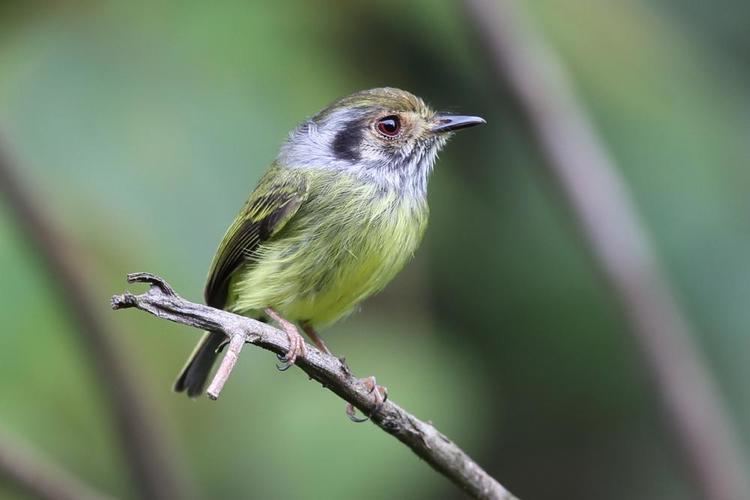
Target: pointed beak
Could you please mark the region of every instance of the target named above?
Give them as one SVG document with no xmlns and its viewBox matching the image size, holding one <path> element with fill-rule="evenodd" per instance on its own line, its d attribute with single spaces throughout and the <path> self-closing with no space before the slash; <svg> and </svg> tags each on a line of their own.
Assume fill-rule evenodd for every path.
<svg viewBox="0 0 750 500">
<path fill-rule="evenodd" d="M 483 118 L 475 116 L 470 116 L 456 115 L 440 113 L 436 116 L 434 122 L 436 124 L 432 127 L 431 131 L 435 133 L 445 133 L 482 124 L 487 123 Z"/>
</svg>

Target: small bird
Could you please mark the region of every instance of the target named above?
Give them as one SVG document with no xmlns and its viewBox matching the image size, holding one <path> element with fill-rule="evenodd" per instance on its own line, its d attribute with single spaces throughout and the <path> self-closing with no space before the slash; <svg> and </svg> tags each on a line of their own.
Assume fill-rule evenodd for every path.
<svg viewBox="0 0 750 500">
<path fill-rule="evenodd" d="M 385 287 L 413 255 L 419 245 L 428 222 L 427 183 L 438 154 L 454 131 L 486 122 L 480 117 L 437 113 L 412 93 L 394 88 L 374 88 L 343 97 L 294 128 L 279 153 L 223 237 L 211 265 L 204 294 L 207 305 L 262 320 L 274 320 L 288 335 L 290 347 L 284 358 L 284 370 L 305 354 L 305 344 L 295 324 L 299 325 L 318 348 L 331 354 L 316 329 L 329 325 L 350 313 L 359 303 Z M 194 350 L 173 387 L 193 398 L 201 395 L 215 360 L 226 338 L 223 333 L 207 332 Z M 378 388 L 371 376 L 371 389 Z"/>
</svg>

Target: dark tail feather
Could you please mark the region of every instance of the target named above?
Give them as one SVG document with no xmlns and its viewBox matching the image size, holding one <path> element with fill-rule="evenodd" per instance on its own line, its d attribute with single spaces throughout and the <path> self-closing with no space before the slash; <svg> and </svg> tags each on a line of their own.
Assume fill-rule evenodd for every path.
<svg viewBox="0 0 750 500">
<path fill-rule="evenodd" d="M 207 380 L 215 360 L 218 354 L 217 350 L 224 341 L 226 337 L 224 334 L 215 332 L 206 332 L 206 333 L 196 347 L 178 377 L 174 385 L 175 392 L 182 392 L 186 391 L 188 396 L 192 398 L 202 395 Z"/>
</svg>

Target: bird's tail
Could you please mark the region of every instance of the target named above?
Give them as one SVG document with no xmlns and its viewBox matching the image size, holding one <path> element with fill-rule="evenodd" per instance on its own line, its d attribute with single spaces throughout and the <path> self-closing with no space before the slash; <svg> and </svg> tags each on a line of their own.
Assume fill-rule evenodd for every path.
<svg viewBox="0 0 750 500">
<path fill-rule="evenodd" d="M 186 392 L 189 397 L 194 398 L 200 396 L 203 392 L 207 380 L 215 360 L 218 355 L 218 349 L 225 340 L 226 336 L 224 334 L 215 332 L 206 332 L 188 359 L 187 363 L 181 371 L 174 385 L 175 392 Z"/>
</svg>

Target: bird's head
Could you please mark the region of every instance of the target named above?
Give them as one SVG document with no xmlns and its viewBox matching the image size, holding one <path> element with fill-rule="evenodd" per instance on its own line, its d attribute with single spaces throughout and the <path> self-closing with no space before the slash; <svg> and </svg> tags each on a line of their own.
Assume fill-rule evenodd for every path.
<svg viewBox="0 0 750 500">
<path fill-rule="evenodd" d="M 278 161 L 283 165 L 300 168 L 320 168 L 344 170 L 389 187 L 401 188 L 408 187 L 424 191 L 437 154 L 454 131 L 484 123 L 483 118 L 435 112 L 419 98 L 408 92 L 393 88 L 376 88 L 355 93 L 336 101 L 296 128 L 283 147 Z"/>
</svg>

